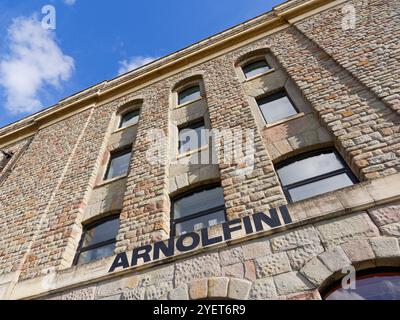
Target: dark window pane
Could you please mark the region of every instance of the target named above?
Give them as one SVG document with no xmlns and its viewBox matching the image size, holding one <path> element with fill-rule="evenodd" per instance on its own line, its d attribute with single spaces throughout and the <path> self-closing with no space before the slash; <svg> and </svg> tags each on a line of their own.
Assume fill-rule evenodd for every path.
<svg viewBox="0 0 400 320">
<path fill-rule="evenodd" d="M 179 235 L 194 231 L 196 231 L 213 226 L 220 223 L 225 222 L 225 213 L 224 209 L 219 211 L 215 212 L 193 219 L 189 220 L 179 223 L 176 224 L 176 234 Z"/>
<path fill-rule="evenodd" d="M 101 259 L 101 258 L 110 256 L 114 255 L 115 243 L 111 243 L 113 244 L 106 245 L 102 247 L 100 247 L 87 251 L 80 253 L 78 263 L 77 262 L 78 265 L 82 264 Z"/>
<path fill-rule="evenodd" d="M 175 201 L 174 204 L 174 218 L 177 219 L 181 218 L 210 209 L 225 205 L 224 203 L 223 191 L 221 187 L 218 187 L 213 189 L 200 191 L 188 196 Z"/>
<path fill-rule="evenodd" d="M 201 97 L 200 88 L 199 86 L 193 86 L 179 93 L 178 102 L 179 105 L 183 104 Z"/>
<path fill-rule="evenodd" d="M 247 79 L 263 73 L 269 70 L 270 69 L 266 61 L 265 60 L 261 60 L 246 65 L 246 66 L 243 67 L 243 71 Z"/>
<path fill-rule="evenodd" d="M 340 288 L 329 295 L 324 299 L 329 300 L 400 300 L 400 275 L 372 275 L 371 277 L 356 280 L 356 289 L 346 289 Z"/>
<path fill-rule="evenodd" d="M 280 179 L 283 186 L 285 186 L 301 181 L 317 176 L 327 173 L 335 171 L 343 168 L 343 164 L 338 157 L 335 152 L 330 152 L 308 157 L 305 159 L 299 160 L 283 167 L 277 170 Z"/>
<path fill-rule="evenodd" d="M 288 189 L 293 202 L 299 201 L 308 198 L 321 194 L 342 188 L 353 185 L 352 181 L 346 173 L 344 173 L 339 175 L 323 179 L 294 188 Z"/>
<path fill-rule="evenodd" d="M 94 227 L 89 229 L 86 231 L 82 245 L 82 248 L 100 243 L 106 241 L 110 240 L 115 239 L 118 232 L 119 226 L 119 218 L 115 218 L 115 219 L 107 221 Z"/>
<path fill-rule="evenodd" d="M 257 101 L 263 115 L 267 123 L 273 123 L 277 121 L 281 120 L 298 113 L 285 93 L 280 93 L 264 98 L 260 99 Z"/>
<path fill-rule="evenodd" d="M 127 150 L 119 153 L 113 154 L 112 153 L 110 160 L 109 165 L 106 176 L 106 180 L 116 177 L 125 175 L 128 171 L 131 157 L 131 150 Z"/>
<path fill-rule="evenodd" d="M 197 124 L 199 125 L 190 126 L 180 130 L 179 133 L 179 153 L 183 153 L 191 151 L 199 148 L 207 144 L 207 135 L 205 129 L 204 124 Z"/>
<path fill-rule="evenodd" d="M 135 111 L 129 112 L 123 115 L 121 118 L 120 128 L 126 127 L 130 125 L 133 125 L 137 123 L 139 118 L 139 113 L 141 113 L 137 110 Z"/>
</svg>

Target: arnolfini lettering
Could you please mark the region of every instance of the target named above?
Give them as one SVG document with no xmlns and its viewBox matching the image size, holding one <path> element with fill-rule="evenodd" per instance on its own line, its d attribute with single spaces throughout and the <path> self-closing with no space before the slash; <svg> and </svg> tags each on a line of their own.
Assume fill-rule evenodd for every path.
<svg viewBox="0 0 400 320">
<path fill-rule="evenodd" d="M 239 231 L 244 230 L 246 236 L 289 224 L 292 222 L 290 215 L 286 206 L 281 206 L 278 210 L 274 208 L 270 209 L 268 214 L 262 212 L 239 219 L 229 221 L 222 224 L 222 235 L 210 237 L 208 228 L 204 228 L 198 232 L 192 232 L 184 234 L 176 238 L 170 238 L 169 240 L 157 242 L 152 245 L 147 245 L 137 248 L 132 251 L 132 258 L 129 260 L 126 252 L 119 253 L 115 258 L 109 272 L 113 272 L 120 268 L 124 269 L 137 266 L 140 262 L 147 263 L 159 260 L 162 254 L 166 257 L 172 257 L 178 254 L 186 253 L 201 248 L 232 240 L 234 233 Z"/>
</svg>

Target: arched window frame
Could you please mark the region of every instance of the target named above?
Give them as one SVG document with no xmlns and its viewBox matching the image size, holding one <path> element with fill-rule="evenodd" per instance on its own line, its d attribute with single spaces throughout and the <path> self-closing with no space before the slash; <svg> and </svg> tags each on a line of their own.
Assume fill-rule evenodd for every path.
<svg viewBox="0 0 400 320">
<path fill-rule="evenodd" d="M 176 85 L 172 91 L 172 103 L 174 108 L 179 108 L 187 106 L 204 99 L 206 95 L 205 93 L 205 89 L 203 81 L 201 76 L 194 76 L 187 79 L 185 79 L 181 81 Z M 186 102 L 184 103 L 179 103 L 179 94 L 188 89 L 197 86 L 200 88 L 200 97 L 197 98 Z"/>
<path fill-rule="evenodd" d="M 140 100 L 135 100 L 125 104 L 119 108 L 116 114 L 117 115 L 116 119 L 117 118 L 115 126 L 115 132 L 127 129 L 128 128 L 135 126 L 137 126 L 140 120 L 141 113 L 142 107 L 142 101 Z M 123 117 L 129 113 L 134 112 L 136 111 L 139 113 L 138 116 L 138 120 L 134 123 L 126 126 L 122 126 Z"/>
<path fill-rule="evenodd" d="M 275 165 L 276 172 L 280 169 L 293 163 L 297 161 L 302 160 L 318 155 L 331 152 L 335 154 L 343 166 L 343 168 L 300 181 L 287 185 L 283 185 L 278 174 L 277 175 L 280 181 L 281 186 L 286 198 L 289 203 L 293 203 L 292 198 L 288 190 L 300 186 L 305 185 L 331 177 L 344 173 L 346 173 L 354 185 L 360 182 L 346 162 L 335 148 L 331 147 L 327 148 L 317 149 L 312 151 L 304 152 L 294 156 L 282 161 Z M 305 200 L 312 197 L 302 199 Z M 321 193 L 321 195 L 325 193 Z"/>
</svg>

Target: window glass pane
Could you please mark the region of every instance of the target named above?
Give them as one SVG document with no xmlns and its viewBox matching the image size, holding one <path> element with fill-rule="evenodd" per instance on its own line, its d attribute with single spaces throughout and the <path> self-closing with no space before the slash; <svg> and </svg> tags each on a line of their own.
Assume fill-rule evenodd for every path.
<svg viewBox="0 0 400 320">
<path fill-rule="evenodd" d="M 201 229 L 210 227 L 217 224 L 223 223 L 225 220 L 225 214 L 224 210 L 221 210 L 216 212 L 203 216 L 193 219 L 185 221 L 181 223 L 176 224 L 176 235 L 180 235 L 194 231 L 202 230 Z"/>
<path fill-rule="evenodd" d="M 329 300 L 400 300 L 400 275 L 375 275 L 367 278 L 361 279 L 356 280 L 356 289 L 346 289 L 340 288 L 332 293 L 324 299 Z"/>
<path fill-rule="evenodd" d="M 344 173 L 339 175 L 327 178 L 314 182 L 305 185 L 290 189 L 289 192 L 293 202 L 299 201 L 308 198 L 321 194 L 332 191 L 352 185 L 354 185 L 352 181 L 346 173 Z"/>
<path fill-rule="evenodd" d="M 82 245 L 82 248 L 110 240 L 115 239 L 117 235 L 119 227 L 119 222 L 120 224 L 119 218 L 115 218 L 115 219 L 107 221 L 97 226 L 86 231 Z"/>
<path fill-rule="evenodd" d="M 264 98 L 258 100 L 258 104 L 265 119 L 266 123 L 272 123 L 281 120 L 298 113 L 285 93 L 281 93 L 275 95 Z"/>
<path fill-rule="evenodd" d="M 342 169 L 343 165 L 337 156 L 335 152 L 330 152 L 309 157 L 292 163 L 277 170 L 281 183 L 285 186 L 317 176 L 337 170 Z"/>
<path fill-rule="evenodd" d="M 137 123 L 139 118 L 139 111 L 137 110 L 135 111 L 129 112 L 121 117 L 121 121 L 120 128 L 126 127 L 130 125 L 133 125 Z"/>
<path fill-rule="evenodd" d="M 179 135 L 179 142 L 180 146 L 179 149 L 179 153 L 184 153 L 193 150 L 197 149 L 207 144 L 207 135 L 205 129 L 204 124 L 198 125 L 184 128 L 180 130 Z"/>
<path fill-rule="evenodd" d="M 111 155 L 111 157 L 108 170 L 106 176 L 106 180 L 116 177 L 125 175 L 128 171 L 131 157 L 131 150 L 126 150 L 126 151 L 113 155 Z"/>
<path fill-rule="evenodd" d="M 243 67 L 243 71 L 247 79 L 263 73 L 269 70 L 270 69 L 266 61 L 265 60 L 261 60 L 249 64 Z"/>
<path fill-rule="evenodd" d="M 223 191 L 221 187 L 218 187 L 213 189 L 200 191 L 188 196 L 175 201 L 174 204 L 174 218 L 177 219 L 185 217 L 197 213 L 224 205 Z"/>
<path fill-rule="evenodd" d="M 201 97 L 200 88 L 199 86 L 193 86 L 179 93 L 178 104 L 183 104 Z"/>
<path fill-rule="evenodd" d="M 83 252 L 79 255 L 78 264 L 77 262 L 78 265 L 82 264 L 101 259 L 101 258 L 110 256 L 114 255 L 115 243 L 108 245 Z"/>
</svg>

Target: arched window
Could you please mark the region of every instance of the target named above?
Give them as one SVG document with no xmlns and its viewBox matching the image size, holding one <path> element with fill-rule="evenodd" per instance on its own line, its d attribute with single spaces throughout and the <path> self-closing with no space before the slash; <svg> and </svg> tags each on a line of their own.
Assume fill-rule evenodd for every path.
<svg viewBox="0 0 400 320">
<path fill-rule="evenodd" d="M 291 203 L 315 196 L 321 194 L 339 189 L 352 185 L 358 181 L 337 152 L 332 149 L 326 149 L 304 154 L 290 159 L 278 165 L 276 170 L 278 175 L 284 192 L 289 203 Z"/>
<path fill-rule="evenodd" d="M 357 272 L 356 275 L 355 281 L 351 287 L 351 282 L 346 280 L 346 286 L 342 286 L 341 281 L 330 288 L 324 296 L 324 300 L 400 300 L 400 269 L 372 269 L 365 271 Z"/>
<path fill-rule="evenodd" d="M 213 185 L 196 189 L 175 198 L 172 202 L 172 231 L 173 235 L 179 235 L 209 227 L 226 221 L 225 205 L 223 191 L 219 185 Z"/>
<path fill-rule="evenodd" d="M 122 114 L 120 118 L 119 128 L 123 128 L 134 125 L 138 123 L 139 119 L 140 110 L 132 110 Z"/>
<path fill-rule="evenodd" d="M 270 68 L 265 58 L 261 58 L 263 59 L 257 59 L 256 61 L 252 61 L 243 65 L 242 68 L 244 74 L 247 80 L 248 79 L 264 73 L 269 70 L 270 70 Z"/>
<path fill-rule="evenodd" d="M 198 99 L 201 98 L 201 92 L 200 85 L 194 85 L 183 90 L 178 93 L 178 105 L 182 105 Z"/>
<path fill-rule="evenodd" d="M 81 240 L 75 257 L 74 264 L 75 265 L 83 264 L 113 255 L 114 253 L 116 238 L 119 228 L 120 221 L 119 220 L 119 215 L 114 215 L 84 226 Z"/>
</svg>

